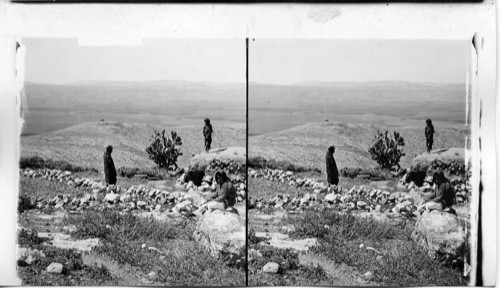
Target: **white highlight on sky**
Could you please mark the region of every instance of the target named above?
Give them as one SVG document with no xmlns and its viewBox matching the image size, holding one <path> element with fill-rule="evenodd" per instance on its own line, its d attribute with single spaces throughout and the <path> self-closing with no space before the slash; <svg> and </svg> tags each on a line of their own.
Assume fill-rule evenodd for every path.
<svg viewBox="0 0 500 288">
<path fill-rule="evenodd" d="M 338 82 L 401 81 L 443 83 L 465 83 L 466 75 L 467 41 L 463 40 L 340 40 L 312 39 L 290 40 L 251 39 L 249 50 L 249 82 L 276 84 L 290 84 L 315 81 L 326 82 Z"/>
<path fill-rule="evenodd" d="M 68 39 L 30 38 L 23 40 L 26 50 L 26 76 L 25 81 L 38 83 L 59 84 L 67 84 L 79 81 L 139 81 L 172 80 L 196 82 L 236 83 L 246 83 L 246 46 L 244 38 L 236 39 L 145 39 L 142 46 L 84 46 L 78 45 L 78 39 Z"/>
</svg>

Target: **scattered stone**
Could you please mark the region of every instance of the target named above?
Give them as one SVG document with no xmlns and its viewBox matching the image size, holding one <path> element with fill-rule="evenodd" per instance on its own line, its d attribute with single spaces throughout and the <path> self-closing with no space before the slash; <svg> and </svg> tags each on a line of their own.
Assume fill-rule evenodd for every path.
<svg viewBox="0 0 500 288">
<path fill-rule="evenodd" d="M 61 263 L 53 262 L 46 268 L 47 273 L 50 273 L 59 274 L 63 273 L 63 269 L 64 269 L 63 265 Z"/>
<path fill-rule="evenodd" d="M 262 267 L 262 271 L 265 273 L 275 274 L 278 273 L 279 269 L 279 264 L 274 262 L 268 262 Z"/>
</svg>

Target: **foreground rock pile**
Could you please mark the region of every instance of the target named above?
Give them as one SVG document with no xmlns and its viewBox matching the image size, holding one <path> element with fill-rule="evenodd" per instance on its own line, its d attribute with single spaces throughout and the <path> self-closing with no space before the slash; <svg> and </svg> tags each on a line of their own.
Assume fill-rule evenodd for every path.
<svg viewBox="0 0 500 288">
<path fill-rule="evenodd" d="M 176 187 L 183 191 L 171 191 L 154 188 L 144 185 L 132 186 L 128 189 L 115 185 L 108 186 L 103 183 L 95 181 L 91 179 L 75 177 L 71 172 L 58 170 L 46 169 L 32 169 L 28 168 L 19 170 L 22 176 L 60 182 L 73 187 L 81 187 L 89 192 L 82 196 L 65 194 L 60 194 L 51 199 L 45 199 L 41 197 L 37 199 L 22 197 L 19 202 L 19 213 L 24 210 L 33 208 L 44 209 L 51 207 L 58 209 L 63 209 L 79 211 L 86 210 L 102 210 L 106 208 L 120 210 L 125 212 L 135 210 L 147 211 L 170 212 L 185 215 L 190 215 L 204 203 L 203 192 L 208 192 L 215 191 L 215 184 L 212 180 L 212 176 L 206 175 L 202 185 L 198 187 L 191 182 L 186 183 L 182 180 L 177 181 Z M 234 183 L 238 190 L 238 201 L 244 201 L 246 193 L 246 187 L 243 178 L 235 178 Z"/>
<path fill-rule="evenodd" d="M 414 183 L 405 184 L 403 178 L 400 184 L 401 192 L 391 192 L 378 188 L 371 187 L 363 185 L 359 186 L 354 186 L 350 189 L 346 189 L 340 186 L 330 185 L 324 183 L 310 178 L 301 178 L 296 176 L 293 172 L 276 169 L 249 169 L 249 177 L 260 178 L 285 183 L 293 187 L 302 187 L 311 191 L 300 197 L 294 197 L 288 194 L 278 195 L 271 199 L 257 198 L 250 198 L 249 205 L 249 209 L 259 209 L 270 207 L 277 209 L 281 208 L 289 210 L 320 209 L 328 209 L 335 208 L 343 210 L 353 210 L 382 212 L 389 213 L 396 213 L 405 216 L 417 215 L 417 206 L 423 203 L 423 193 L 433 191 L 432 177 L 426 177 L 423 187 L 419 187 Z M 465 184 L 466 179 L 459 177 L 455 177 L 450 181 L 457 191 L 456 198 L 458 203 L 464 202 L 471 193 L 471 187 Z"/>
</svg>

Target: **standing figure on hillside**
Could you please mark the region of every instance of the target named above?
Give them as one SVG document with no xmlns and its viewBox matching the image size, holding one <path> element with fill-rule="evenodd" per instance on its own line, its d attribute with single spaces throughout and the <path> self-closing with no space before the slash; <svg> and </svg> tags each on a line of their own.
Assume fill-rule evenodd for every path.
<svg viewBox="0 0 500 288">
<path fill-rule="evenodd" d="M 224 171 L 217 171 L 214 178 L 217 184 L 216 192 L 208 194 L 205 199 L 210 201 L 204 205 L 210 210 L 220 210 L 224 211 L 229 210 L 233 210 L 232 208 L 236 203 L 236 194 L 237 190 L 228 177 Z"/>
<path fill-rule="evenodd" d="M 117 181 L 116 175 L 117 176 L 115 167 L 111 154 L 114 148 L 110 145 L 108 145 L 104 154 L 103 158 L 104 162 L 105 182 L 110 185 L 115 185 Z"/>
<path fill-rule="evenodd" d="M 212 140 L 212 135 L 213 131 L 212 126 L 210 123 L 210 121 L 207 117 L 204 121 L 205 121 L 205 125 L 203 129 L 203 133 L 205 141 L 205 148 L 206 152 L 209 152 Z"/>
<path fill-rule="evenodd" d="M 418 207 L 417 211 L 421 213 L 425 210 L 435 210 L 449 212 L 454 213 L 454 211 L 451 207 L 454 203 L 454 199 L 455 195 L 454 190 L 449 180 L 445 176 L 443 172 L 435 172 L 433 176 L 433 181 L 436 185 L 434 190 L 432 194 L 428 196 L 424 196 L 424 198 L 427 198 L 425 203 Z"/>
<path fill-rule="evenodd" d="M 425 135 L 426 139 L 427 151 L 429 154 L 432 149 L 433 141 L 434 129 L 431 119 L 427 119 L 426 122 Z"/>
<path fill-rule="evenodd" d="M 334 185 L 338 185 L 339 181 L 339 174 L 335 160 L 333 156 L 333 155 L 335 151 L 335 147 L 334 146 L 330 146 L 326 154 L 326 163 L 327 179 L 328 183 Z"/>
</svg>

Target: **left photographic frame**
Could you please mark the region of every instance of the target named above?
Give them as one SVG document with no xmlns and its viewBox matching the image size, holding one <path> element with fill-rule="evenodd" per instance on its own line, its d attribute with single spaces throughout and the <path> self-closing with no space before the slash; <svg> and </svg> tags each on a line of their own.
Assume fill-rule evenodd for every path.
<svg viewBox="0 0 500 288">
<path fill-rule="evenodd" d="M 81 45 L 77 39 L 39 38 L 23 38 L 19 43 L 19 48 L 24 49 L 24 85 L 21 91 L 21 112 L 24 121 L 20 138 L 19 198 L 17 224 L 17 274 L 23 286 L 61 285 L 68 286 L 245 286 L 246 279 L 246 39 L 145 39 L 137 46 L 101 46 Z"/>
</svg>

